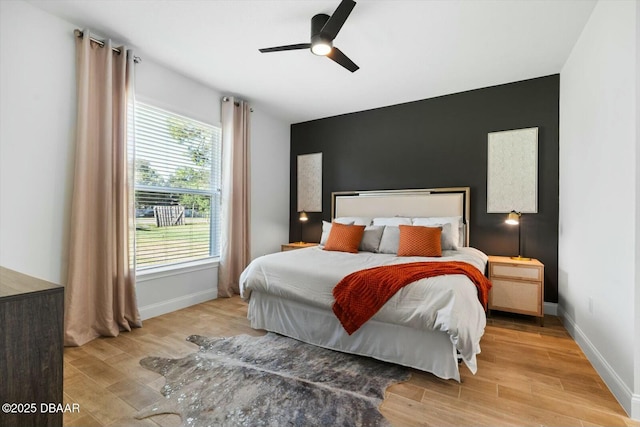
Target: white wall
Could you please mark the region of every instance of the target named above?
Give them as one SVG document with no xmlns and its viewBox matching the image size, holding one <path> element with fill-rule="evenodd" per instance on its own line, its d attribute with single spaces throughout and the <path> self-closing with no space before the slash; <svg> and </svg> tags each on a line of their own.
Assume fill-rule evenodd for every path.
<svg viewBox="0 0 640 427">
<path fill-rule="evenodd" d="M 290 152 L 290 126 L 282 126 L 280 122 L 266 113 L 266 108 L 255 104 L 251 119 L 251 184 L 251 255 L 252 259 L 265 254 L 280 251 L 280 245 L 289 241 L 289 210 L 290 176 L 289 160 Z"/>
<path fill-rule="evenodd" d="M 17 1 L 0 1 L 0 106 L 0 265 L 61 284 L 66 283 L 69 218 L 74 160 L 75 88 L 75 46 L 73 29 L 85 27 L 80 23 L 68 23 L 25 2 Z M 288 240 L 289 147 L 289 125 L 257 107 L 252 115 L 251 140 L 252 166 L 252 255 L 277 251 L 281 243 Z M 143 59 L 136 67 L 136 93 L 139 98 L 171 110 L 214 124 L 220 124 L 220 99 L 223 93 L 192 80 L 156 63 L 142 52 L 135 52 Z M 216 297 L 217 263 L 195 265 L 187 270 L 158 272 L 138 276 L 138 301 L 143 319 Z"/>
<path fill-rule="evenodd" d="M 74 153 L 73 142 L 75 116 L 75 48 L 73 32 L 74 26 L 26 3 L 14 1 L 0 1 L 0 265 L 57 283 L 66 283 L 67 247 Z"/>
<path fill-rule="evenodd" d="M 560 182 L 559 255 L 559 307 L 566 326 L 627 412 L 631 413 L 633 393 L 639 393 L 634 383 L 636 355 L 631 342 L 639 340 L 638 330 L 634 330 L 640 310 L 635 304 L 638 269 L 638 227 L 636 211 L 639 196 L 637 142 L 637 66 L 637 1 L 600 1 L 595 7 L 589 20 L 561 71 L 560 96 Z"/>
</svg>

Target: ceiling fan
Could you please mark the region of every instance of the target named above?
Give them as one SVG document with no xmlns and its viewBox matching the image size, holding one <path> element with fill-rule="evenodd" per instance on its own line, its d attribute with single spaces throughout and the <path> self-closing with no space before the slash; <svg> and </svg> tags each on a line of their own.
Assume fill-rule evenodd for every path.
<svg viewBox="0 0 640 427">
<path fill-rule="evenodd" d="M 333 41 L 342 27 L 356 4 L 354 0 L 342 0 L 338 7 L 331 16 L 324 14 L 316 14 L 311 20 L 311 42 L 258 49 L 263 53 L 305 49 L 310 48 L 312 53 L 321 56 L 325 56 L 352 72 L 354 72 L 360 68 L 335 46 L 333 46 Z"/>
</svg>

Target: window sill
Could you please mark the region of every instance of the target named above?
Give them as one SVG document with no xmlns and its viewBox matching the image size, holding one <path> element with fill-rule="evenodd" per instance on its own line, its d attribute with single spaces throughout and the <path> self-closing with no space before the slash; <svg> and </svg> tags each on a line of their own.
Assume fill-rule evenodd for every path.
<svg viewBox="0 0 640 427">
<path fill-rule="evenodd" d="M 152 280 L 163 277 L 175 276 L 197 271 L 215 268 L 219 266 L 219 257 L 206 258 L 208 259 L 163 266 L 145 268 L 141 270 L 136 270 L 136 282 L 142 282 Z"/>
</svg>

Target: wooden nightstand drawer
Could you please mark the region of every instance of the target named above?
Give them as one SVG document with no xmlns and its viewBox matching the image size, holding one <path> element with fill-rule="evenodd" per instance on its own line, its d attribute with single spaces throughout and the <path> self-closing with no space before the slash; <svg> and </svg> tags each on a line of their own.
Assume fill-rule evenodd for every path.
<svg viewBox="0 0 640 427">
<path fill-rule="evenodd" d="M 490 306 L 494 309 L 504 311 L 516 312 L 522 314 L 538 315 L 541 311 L 540 290 L 540 282 L 515 281 L 495 278 L 491 280 L 493 286 L 490 296 Z"/>
<path fill-rule="evenodd" d="M 538 266 L 532 266 L 516 264 L 492 263 L 490 275 L 494 277 L 516 278 L 518 279 L 540 281 L 542 278 L 542 269 Z"/>
</svg>

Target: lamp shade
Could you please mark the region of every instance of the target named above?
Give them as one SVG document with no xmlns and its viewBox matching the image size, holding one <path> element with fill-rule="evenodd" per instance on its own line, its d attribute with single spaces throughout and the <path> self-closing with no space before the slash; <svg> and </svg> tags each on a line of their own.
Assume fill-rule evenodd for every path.
<svg viewBox="0 0 640 427">
<path fill-rule="evenodd" d="M 305 222 L 308 221 L 308 216 L 306 212 L 305 211 L 301 211 L 299 217 L 299 221 Z"/>
<path fill-rule="evenodd" d="M 518 225 L 520 221 L 520 218 L 521 214 L 515 211 L 511 211 L 508 215 L 508 216 L 505 222 L 508 224 L 513 225 Z"/>
</svg>

